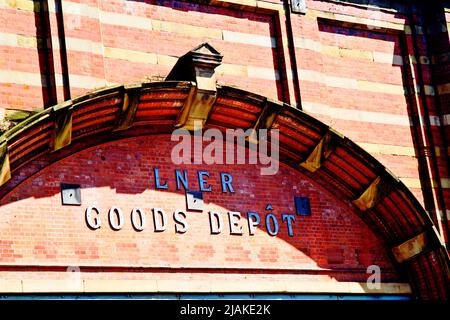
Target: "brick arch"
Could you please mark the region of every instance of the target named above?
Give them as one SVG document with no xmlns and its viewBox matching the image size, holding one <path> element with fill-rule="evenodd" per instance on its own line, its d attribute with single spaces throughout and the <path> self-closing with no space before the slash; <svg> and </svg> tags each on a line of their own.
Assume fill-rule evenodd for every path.
<svg viewBox="0 0 450 320">
<path fill-rule="evenodd" d="M 304 174 L 355 209 L 363 221 L 384 240 L 385 245 L 395 260 L 407 273 L 417 296 L 424 299 L 448 299 L 450 295 L 450 264 L 448 255 L 429 216 L 407 188 L 381 164 L 357 145 L 331 128 L 302 111 L 285 104 L 269 101 L 264 97 L 231 87 L 218 86 L 214 102 L 205 122 L 205 128 L 280 129 L 280 161 Z M 71 154 L 106 141 L 141 135 L 171 133 L 179 121 L 184 105 L 188 104 L 196 90 L 195 82 L 166 81 L 146 83 L 130 86 L 120 86 L 103 89 L 39 112 L 5 133 L 0 139 L 0 200 L 28 177 L 51 164 Z"/>
</svg>

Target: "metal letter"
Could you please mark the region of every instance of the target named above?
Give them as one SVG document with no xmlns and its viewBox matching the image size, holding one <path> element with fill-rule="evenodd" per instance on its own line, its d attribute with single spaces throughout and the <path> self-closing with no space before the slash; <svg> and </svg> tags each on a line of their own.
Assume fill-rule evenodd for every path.
<svg viewBox="0 0 450 320">
<path fill-rule="evenodd" d="M 232 182 L 232 177 L 230 174 L 226 173 L 221 173 L 221 180 L 222 188 L 222 192 L 225 193 L 227 192 L 227 188 L 228 186 L 228 190 L 232 193 L 234 193 L 234 190 L 231 184 Z"/>
<path fill-rule="evenodd" d="M 167 181 L 162 185 L 160 184 L 159 177 L 159 172 L 158 168 L 154 168 L 155 185 L 156 189 L 168 189 L 168 185 Z"/>
<path fill-rule="evenodd" d="M 260 219 L 259 215 L 255 212 L 248 212 L 247 214 L 247 218 L 249 230 L 249 234 L 252 235 L 254 235 L 255 234 L 256 226 L 259 225 L 260 221 Z"/>
<path fill-rule="evenodd" d="M 222 218 L 220 213 L 210 211 L 209 214 L 210 226 L 211 230 L 211 234 L 220 234 L 223 229 L 223 227 Z M 213 221 L 214 219 L 215 221 L 215 222 Z"/>
<path fill-rule="evenodd" d="M 123 215 L 121 209 L 117 207 L 112 207 L 109 211 L 108 215 L 109 223 L 112 229 L 117 231 L 121 229 L 123 226 Z M 117 219 L 117 225 L 113 220 L 113 214 L 116 213 Z"/>
<path fill-rule="evenodd" d="M 276 218 L 273 214 L 269 213 L 271 214 L 267 214 L 266 219 L 266 227 L 267 231 L 271 236 L 275 236 L 278 234 L 279 228 L 278 223 Z M 268 220 L 272 220 L 273 224 L 273 230 L 270 226 L 270 221 Z"/>
<path fill-rule="evenodd" d="M 188 185 L 187 171 L 185 170 L 183 170 L 183 174 L 182 176 L 180 170 L 175 170 L 176 176 L 176 182 L 177 190 L 179 190 L 181 189 L 180 182 L 182 183 L 185 190 L 189 190 Z"/>
<path fill-rule="evenodd" d="M 175 223 L 176 221 L 175 228 L 176 233 L 183 233 L 187 232 L 188 228 L 188 225 L 186 219 L 186 213 L 181 210 L 176 210 L 173 216 Z"/>
<path fill-rule="evenodd" d="M 165 213 L 162 209 L 158 208 L 153 208 L 153 213 L 154 231 L 157 232 L 162 232 L 166 230 L 167 226 L 167 217 Z M 161 217 L 160 222 L 157 218 L 157 214 L 158 215 Z"/>
<path fill-rule="evenodd" d="M 230 230 L 230 234 L 235 235 L 241 235 L 243 234 L 242 229 L 242 225 L 239 225 L 240 219 L 241 221 L 241 216 L 240 212 L 235 212 L 229 211 L 228 214 Z"/>
<path fill-rule="evenodd" d="M 101 221 L 99 217 L 98 218 L 99 212 L 99 210 L 94 206 L 90 206 L 86 209 L 85 216 L 86 222 L 89 228 L 94 229 L 92 230 L 99 229 L 101 226 Z M 97 215 L 94 219 L 94 221 L 92 221 L 92 211 L 95 211 Z"/>
<path fill-rule="evenodd" d="M 205 192 L 211 192 L 211 186 L 206 186 L 204 185 L 208 182 L 203 177 L 205 174 L 208 178 L 209 176 L 209 172 L 205 171 L 200 171 L 198 172 L 198 176 L 200 191 Z"/>
<path fill-rule="evenodd" d="M 144 212 L 139 208 L 133 208 L 132 212 L 131 213 L 131 220 L 133 228 L 137 231 L 143 231 L 146 225 L 146 220 Z M 138 221 L 137 214 L 139 217 L 139 223 Z"/>
<path fill-rule="evenodd" d="M 293 237 L 292 221 L 292 219 L 295 223 L 295 216 L 293 215 L 287 214 L 283 214 L 282 217 L 282 222 L 286 222 L 284 221 L 287 220 L 288 234 L 291 237 Z"/>
</svg>

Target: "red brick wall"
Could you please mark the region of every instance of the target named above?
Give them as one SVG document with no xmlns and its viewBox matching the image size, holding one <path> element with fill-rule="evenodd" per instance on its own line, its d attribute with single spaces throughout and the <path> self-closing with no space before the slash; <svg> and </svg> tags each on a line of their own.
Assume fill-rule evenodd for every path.
<svg viewBox="0 0 450 320">
<path fill-rule="evenodd" d="M 113 84 L 139 81 L 152 76 L 166 76 L 178 57 L 206 40 L 224 55 L 223 66 L 218 68 L 218 81 L 280 100 L 296 104 L 298 95 L 303 109 L 342 132 L 365 148 L 403 180 L 419 200 L 431 210 L 434 206 L 433 201 L 424 199 L 422 188 L 430 189 L 416 157 L 420 144 L 408 119 L 414 115 L 414 105 L 403 92 L 403 87 L 412 85 L 408 62 L 405 57 L 413 56 L 422 66 L 422 73 L 413 72 L 415 79 L 423 78 L 429 90 L 439 91 L 431 80 L 429 68 L 424 61 L 432 61 L 424 36 L 419 34 L 418 40 L 411 39 L 407 6 L 392 2 L 392 8 L 382 7 L 378 10 L 368 10 L 363 6 L 341 5 L 326 1 L 307 1 L 308 10 L 306 15 L 290 14 L 293 35 L 292 44 L 288 40 L 287 17 L 280 1 L 258 1 L 258 6 L 264 8 L 257 12 L 249 6 L 242 8 L 200 4 L 179 1 L 145 2 L 118 0 L 113 1 L 87 0 L 62 1 L 64 39 L 55 12 L 55 1 L 21 1 L 1 1 L 0 52 L 0 108 L 8 108 L 30 110 L 40 108 L 54 100 L 64 101 L 62 67 L 65 54 L 60 49 L 63 39 L 66 45 L 69 86 L 72 97 L 84 94 L 91 89 Z M 437 147 L 438 167 L 445 173 L 440 175 L 448 208 L 449 177 L 445 172 L 447 145 L 440 143 L 439 128 L 433 124 L 431 149 Z M 429 115 L 436 121 L 441 115 L 435 111 L 434 97 L 428 91 L 426 98 Z M 41 79 L 52 69 L 49 79 L 57 84 L 53 95 L 52 86 Z M 47 2 L 49 8 L 47 32 L 43 26 L 46 14 L 41 14 Z M 441 100 L 443 123 L 447 114 L 444 96 Z M 296 91 L 293 71 L 298 73 L 300 92 Z M 413 41 L 417 41 L 418 49 L 413 48 Z M 412 21 L 423 28 L 420 21 Z"/>
<path fill-rule="evenodd" d="M 428 101 L 428 109 L 431 114 L 440 116 L 441 126 L 433 128 L 431 135 L 432 139 L 438 150 L 443 150 L 436 158 L 435 169 L 435 173 L 441 178 L 448 180 L 450 177 L 449 156 L 450 122 L 450 106 L 449 102 L 450 90 L 450 85 L 448 84 L 450 71 L 450 64 L 448 58 L 447 59 L 450 46 L 448 29 L 450 18 L 449 12 L 450 8 L 448 3 L 444 11 L 433 8 L 423 19 L 427 25 L 429 30 L 425 39 L 426 44 L 425 48 L 431 58 L 432 62 L 424 71 L 429 75 L 429 81 L 434 81 L 437 91 L 436 99 Z M 436 216 L 441 217 L 442 228 L 449 232 L 450 204 L 450 189 L 444 186 L 440 191 L 442 192 L 442 199 Z"/>
<path fill-rule="evenodd" d="M 234 86 L 295 105 L 335 128 L 363 147 L 401 179 L 430 213 L 439 230 L 447 239 L 449 232 L 450 199 L 449 152 L 448 141 L 450 121 L 448 71 L 448 36 L 449 8 L 412 5 L 397 1 L 379 1 L 379 9 L 358 4 L 338 4 L 332 1 L 306 1 L 308 9 L 305 16 L 286 12 L 280 0 L 260 1 L 229 5 L 224 1 L 214 1 L 209 5 L 185 1 L 75 0 L 62 2 L 62 16 L 54 1 L 0 0 L 0 122 L 6 109 L 35 110 L 66 100 L 69 90 L 72 98 L 102 86 L 140 81 L 157 76 L 164 78 L 175 63 L 177 58 L 202 42 L 208 42 L 224 55 L 223 64 L 217 70 L 218 82 Z M 421 117 L 431 124 L 425 130 L 420 124 Z M 63 88 L 64 76 L 69 80 L 69 86 Z M 289 21 L 292 26 L 292 40 L 289 35 Z M 60 49 L 65 44 L 66 52 Z"/>
<path fill-rule="evenodd" d="M 295 17 L 294 30 L 298 60 L 303 109 L 327 123 L 364 147 L 397 175 L 409 182 L 416 181 L 415 185 L 407 183 L 414 195 L 423 203 L 423 197 L 419 179 L 418 162 L 414 155 L 415 143 L 409 119 L 411 112 L 403 87 L 406 72 L 402 55 L 408 55 L 400 34 L 390 34 L 376 25 L 377 20 L 387 23 L 405 24 L 405 15 L 366 10 L 362 8 L 335 6 L 326 1 L 311 1 L 308 8 L 317 12 L 314 16 Z M 349 15 L 356 18 L 354 23 L 343 24 L 335 16 L 329 17 L 322 13 L 331 13 Z M 370 21 L 362 25 L 363 18 L 375 18 L 375 24 Z M 381 150 L 375 145 L 383 145 L 386 150 Z"/>
<path fill-rule="evenodd" d="M 152 279 L 166 267 L 194 269 L 196 274 L 205 268 L 235 268 L 242 274 L 261 274 L 261 279 L 280 272 L 284 278 L 308 279 L 308 275 L 317 275 L 317 279 L 345 281 L 363 281 L 367 280 L 366 268 L 372 264 L 380 265 L 382 272 L 382 281 L 392 282 L 401 279 L 392 265 L 382 244 L 367 226 L 343 203 L 292 169 L 282 166 L 276 176 L 261 176 L 258 165 L 218 165 L 213 167 L 205 165 L 171 165 L 170 153 L 175 142 L 170 142 L 170 136 L 159 135 L 131 138 L 101 145 L 80 152 L 54 164 L 24 182 L 1 200 L 0 232 L 2 236 L 0 247 L 0 261 L 5 278 L 24 277 L 40 277 L 35 273 L 23 274 L 6 266 L 30 266 L 30 272 L 37 265 L 54 269 L 53 277 L 58 277 L 58 266 L 76 265 L 87 269 L 86 276 L 90 278 L 88 266 L 104 267 L 110 278 L 127 278 L 127 269 L 145 266 L 151 267 L 150 272 L 132 276 Z M 189 188 L 198 191 L 197 170 L 209 170 L 212 192 L 204 192 L 205 212 L 186 212 L 189 229 L 185 234 L 175 234 L 173 216 L 175 209 L 186 209 L 184 191 L 177 191 L 174 177 L 175 169 L 188 169 Z M 239 211 L 244 216 L 249 211 L 257 211 L 264 222 L 267 203 L 272 204 L 281 231 L 274 238 L 268 234 L 263 221 L 254 236 L 249 236 L 246 219 L 242 219 L 244 235 L 230 235 L 226 217 L 227 211 Z M 286 224 L 281 221 L 281 213 L 295 214 L 294 196 L 310 197 L 312 216 L 296 216 L 293 225 L 293 237 L 288 236 Z M 61 202 L 60 185 L 61 182 L 81 184 L 82 206 L 63 206 Z M 154 232 L 151 211 L 154 207 L 164 208 L 170 222 L 165 232 Z M 145 231 L 137 232 L 132 227 L 129 214 L 134 207 L 141 207 L 146 214 L 147 224 Z M 108 209 L 114 206 L 120 207 L 124 215 L 124 227 L 118 231 L 111 230 L 107 218 Z M 91 204 L 100 208 L 101 229 L 91 230 L 85 222 L 85 210 Z M 208 217 L 209 209 L 223 213 L 224 229 L 220 235 L 211 235 Z M 235 193 L 221 193 L 220 172 L 232 174 Z M 168 191 L 155 190 L 153 167 L 159 168 L 160 177 L 170 182 Z M 113 267 L 123 267 L 124 274 L 115 272 Z M 168 279 L 176 276 L 162 275 Z M 230 280 L 237 275 L 229 275 Z"/>
</svg>

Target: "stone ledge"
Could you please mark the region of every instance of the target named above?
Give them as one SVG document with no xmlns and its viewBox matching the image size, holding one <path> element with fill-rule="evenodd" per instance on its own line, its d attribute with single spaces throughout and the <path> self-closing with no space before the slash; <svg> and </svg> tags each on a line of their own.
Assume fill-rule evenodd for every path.
<svg viewBox="0 0 450 320">
<path fill-rule="evenodd" d="M 412 293 L 410 285 L 406 283 L 381 283 L 379 289 L 368 288 L 367 283 L 353 282 L 340 282 L 330 281 L 326 282 L 314 281 L 256 281 L 244 280 L 237 282 L 221 280 L 222 281 L 196 280 L 183 281 L 175 280 L 78 280 L 74 278 L 62 280 L 0 280 L 0 293 L 7 293 L 120 293 L 243 293 L 310 293 L 355 294 L 403 294 L 408 295 Z"/>
</svg>

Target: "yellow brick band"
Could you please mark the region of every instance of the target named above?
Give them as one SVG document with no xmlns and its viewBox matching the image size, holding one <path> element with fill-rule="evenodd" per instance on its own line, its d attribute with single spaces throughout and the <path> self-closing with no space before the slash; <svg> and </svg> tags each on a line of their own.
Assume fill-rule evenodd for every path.
<svg viewBox="0 0 450 320">
<path fill-rule="evenodd" d="M 299 69 L 298 72 L 300 80 L 314 82 L 323 84 L 327 86 L 339 88 L 359 90 L 364 91 L 371 92 L 386 93 L 398 95 L 405 95 L 404 85 L 398 85 L 388 84 L 356 79 L 325 74 L 314 70 L 304 69 Z"/>
<path fill-rule="evenodd" d="M 225 75 L 223 74 L 241 77 L 248 77 L 247 67 L 246 66 L 242 66 L 229 64 L 221 64 L 220 66 L 215 69 L 216 73 L 219 75 Z"/>
<path fill-rule="evenodd" d="M 416 178 L 400 177 L 399 178 L 408 188 L 419 189 L 422 187 L 420 179 Z"/>
<path fill-rule="evenodd" d="M 357 143 L 368 152 L 372 154 L 394 155 L 414 157 L 415 155 L 415 150 L 413 147 L 409 147 L 392 145 L 379 144 L 369 143 Z"/>
<path fill-rule="evenodd" d="M 24 85 L 35 86 L 46 86 L 46 84 L 42 82 L 41 74 L 25 72 L 6 70 L 0 70 L 0 83 L 8 83 Z M 109 82 L 104 79 L 88 76 L 69 74 L 71 86 L 78 88 L 82 88 L 89 89 L 99 88 L 111 85 L 115 85 L 117 83 Z M 55 73 L 56 79 L 56 86 L 63 86 L 62 75 L 58 73 Z"/>
<path fill-rule="evenodd" d="M 325 45 L 318 41 L 306 38 L 296 37 L 294 40 L 294 47 L 301 49 L 310 50 L 325 55 L 335 57 L 344 57 L 350 59 L 374 62 L 377 63 L 382 63 L 391 65 L 402 66 L 404 63 L 402 55 L 397 55 L 390 53 L 357 49 L 351 49 L 339 47 L 340 46 Z M 430 62 L 429 58 L 425 56 L 419 56 L 419 63 L 428 65 Z M 411 60 L 413 64 L 417 64 L 417 59 L 411 55 Z M 283 38 L 283 42 L 287 44 L 287 38 Z"/>
<path fill-rule="evenodd" d="M 416 189 L 422 188 L 422 187 L 420 179 L 416 178 L 400 177 L 400 179 L 407 187 L 412 188 L 418 188 Z M 441 187 L 444 189 L 450 189 L 450 178 L 441 178 L 440 181 Z M 437 182 L 433 180 L 431 182 L 432 186 L 430 187 L 434 188 L 437 188 L 438 186 Z"/>
<path fill-rule="evenodd" d="M 415 147 L 401 146 L 381 144 L 372 143 L 358 142 L 359 147 L 360 146 L 368 152 L 372 154 L 389 155 L 405 156 L 414 157 L 416 156 Z M 443 155 L 440 147 L 435 147 L 435 153 L 438 158 Z M 450 156 L 450 149 L 449 147 L 446 154 Z"/>
<path fill-rule="evenodd" d="M 203 38 L 206 37 L 208 38 L 222 40 L 223 36 L 222 34 L 224 31 L 217 29 L 202 27 L 194 26 L 180 23 L 152 20 L 152 30 L 156 31 L 172 33 L 184 36 L 191 37 L 199 37 Z"/>
<path fill-rule="evenodd" d="M 362 80 L 357 80 L 358 85 L 357 86 L 359 90 L 361 90 L 369 92 L 376 92 L 383 93 L 400 95 L 404 95 L 405 93 L 404 86 L 402 85 L 398 85 L 388 84 Z"/>
<path fill-rule="evenodd" d="M 317 10 L 313 9 L 308 9 L 305 16 L 310 19 L 317 20 L 317 18 L 321 18 L 331 20 L 336 20 L 343 23 L 358 24 L 363 25 L 367 25 L 380 28 L 396 30 L 401 31 L 405 31 L 405 26 L 402 22 L 396 23 L 383 21 L 374 19 L 362 18 L 343 14 Z"/>
<path fill-rule="evenodd" d="M 158 62 L 157 58 L 157 54 L 153 53 L 148 53 L 140 51 L 136 51 L 109 47 L 104 47 L 104 57 L 109 58 L 128 61 L 132 62 L 150 64 L 157 64 Z"/>
<path fill-rule="evenodd" d="M 34 11 L 34 1 L 30 0 L 0 0 L 0 8 L 16 9 L 20 10 L 29 11 Z"/>
<path fill-rule="evenodd" d="M 407 115 L 402 115 L 380 112 L 340 108 L 335 107 L 325 104 L 308 101 L 302 101 L 302 106 L 303 110 L 310 113 L 324 115 L 336 119 L 361 122 L 376 123 L 398 126 L 411 126 L 412 123 Z M 430 116 L 430 124 L 433 126 L 439 126 L 441 125 L 440 121 L 437 121 L 435 117 Z"/>
</svg>

